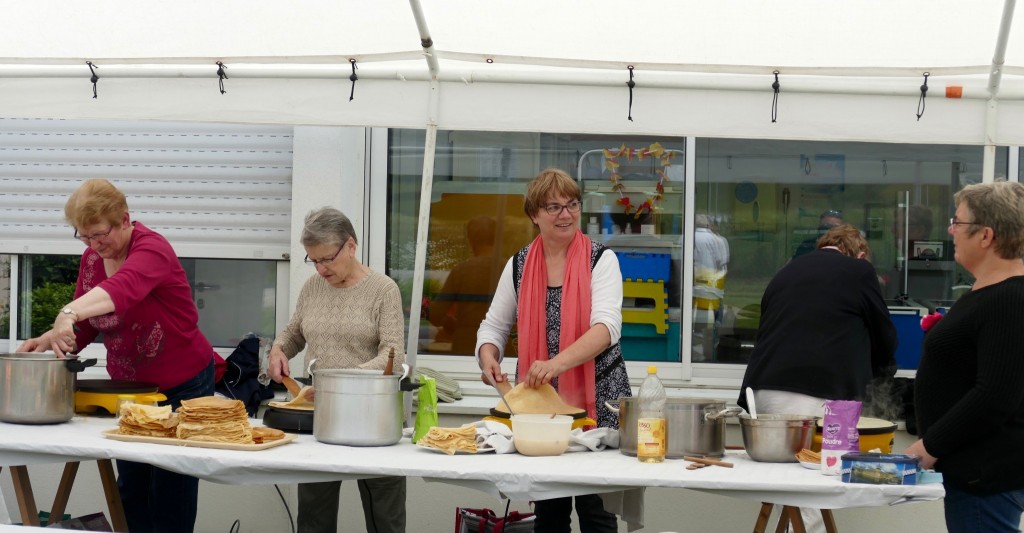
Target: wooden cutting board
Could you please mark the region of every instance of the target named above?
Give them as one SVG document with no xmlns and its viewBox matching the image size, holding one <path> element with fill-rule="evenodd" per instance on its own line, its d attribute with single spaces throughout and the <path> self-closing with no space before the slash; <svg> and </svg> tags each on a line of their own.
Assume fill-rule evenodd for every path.
<svg viewBox="0 0 1024 533">
<path fill-rule="evenodd" d="M 114 440 L 129 442 L 138 442 L 191 447 L 249 451 L 257 451 L 284 445 L 296 439 L 297 434 L 287 434 L 281 439 L 260 444 L 244 444 L 187 440 L 172 438 L 155 437 L 121 434 L 116 428 L 102 432 L 105 437 Z"/>
</svg>

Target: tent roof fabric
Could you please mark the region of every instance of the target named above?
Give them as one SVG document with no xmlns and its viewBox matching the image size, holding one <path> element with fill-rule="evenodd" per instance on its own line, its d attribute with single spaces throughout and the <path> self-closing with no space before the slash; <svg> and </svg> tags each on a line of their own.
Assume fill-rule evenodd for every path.
<svg viewBox="0 0 1024 533">
<path fill-rule="evenodd" d="M 613 0 L 494 0 L 482 5 L 476 0 L 423 0 L 422 8 L 436 48 L 441 58 L 557 66 L 620 68 L 629 63 L 639 69 L 745 73 L 783 72 L 858 75 L 917 75 L 924 71 L 949 74 L 987 72 L 991 64 L 1004 5 L 997 0 L 963 0 L 822 2 L 818 0 L 667 0 L 634 4 Z M 157 2 L 102 0 L 84 3 L 59 0 L 5 1 L 5 38 L 0 44 L 0 63 L 81 64 L 87 59 L 97 63 L 210 63 L 214 62 L 309 63 L 410 59 L 422 55 L 410 3 L 402 0 L 309 0 L 295 3 L 272 0 L 240 0 Z M 1024 39 L 1010 39 L 1005 62 L 1016 74 L 1024 73 Z"/>
<path fill-rule="evenodd" d="M 141 119 L 401 127 L 522 131 L 578 132 L 933 143 L 1024 144 L 1024 85 L 1024 41 L 1013 30 L 1015 0 L 859 0 L 853 3 L 812 0 L 659 0 L 637 3 L 606 0 L 423 0 L 239 0 L 156 2 L 97 0 L 90 2 L 0 0 L 6 31 L 0 43 L 0 116 Z M 996 114 L 985 104 L 1002 26 L 1009 25 Z M 429 71 L 415 14 L 420 7 L 440 71 Z M 768 122 L 772 73 L 780 70 L 779 123 Z M 915 120 L 916 105 L 925 71 L 931 75 L 926 119 Z M 633 66 L 637 85 L 631 119 L 627 120 L 627 66 Z M 226 93 L 217 92 L 216 61 L 227 65 Z M 99 97 L 94 100 L 86 60 L 97 65 Z M 963 86 L 963 99 L 942 98 L 945 86 Z M 351 102 L 350 60 L 356 60 L 359 79 Z"/>
</svg>

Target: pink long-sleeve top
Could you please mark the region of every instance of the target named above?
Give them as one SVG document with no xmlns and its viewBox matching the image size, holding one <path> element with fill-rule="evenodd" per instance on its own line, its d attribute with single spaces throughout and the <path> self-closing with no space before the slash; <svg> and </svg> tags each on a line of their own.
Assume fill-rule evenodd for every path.
<svg viewBox="0 0 1024 533">
<path fill-rule="evenodd" d="M 111 313 L 87 319 L 78 323 L 77 346 L 86 346 L 102 333 L 107 354 L 106 365 L 111 378 L 156 383 L 162 391 L 172 388 L 193 377 L 208 366 L 214 355 L 212 346 L 198 327 L 198 314 L 184 270 L 170 244 L 164 237 L 135 221 L 126 259 L 116 273 L 107 277 L 101 257 L 90 248 L 81 257 L 75 295 L 76 299 L 96 286 L 102 287 L 112 298 L 115 310 Z"/>
</svg>

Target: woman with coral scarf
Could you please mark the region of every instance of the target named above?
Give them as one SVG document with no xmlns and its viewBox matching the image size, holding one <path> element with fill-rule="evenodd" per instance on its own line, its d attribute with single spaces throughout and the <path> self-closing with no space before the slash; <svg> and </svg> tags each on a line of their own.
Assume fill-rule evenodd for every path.
<svg viewBox="0 0 1024 533">
<path fill-rule="evenodd" d="M 540 231 L 540 236 L 510 259 L 502 274 L 489 310 L 478 331 L 476 353 L 485 382 L 488 374 L 497 382 L 507 380 L 499 367 L 512 325 L 518 327 L 518 354 L 517 381 L 532 387 L 549 384 L 556 388 L 564 402 L 583 409 L 602 427 L 617 428 L 618 419 L 603 403 L 632 395 L 619 343 L 621 331 L 622 279 L 616 255 L 602 244 L 593 242 L 579 231 L 581 192 L 575 181 L 560 169 L 547 169 L 538 174 L 528 186 L 523 209 Z M 569 532 L 571 528 L 572 497 L 535 501 L 535 532 Z M 617 518 L 606 510 L 599 495 L 576 496 L 575 505 L 581 532 L 617 532 Z"/>
</svg>

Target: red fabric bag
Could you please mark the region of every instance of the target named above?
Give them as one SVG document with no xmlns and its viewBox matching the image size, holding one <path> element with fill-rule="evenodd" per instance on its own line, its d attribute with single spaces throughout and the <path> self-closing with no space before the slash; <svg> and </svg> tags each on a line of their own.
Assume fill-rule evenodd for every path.
<svg viewBox="0 0 1024 533">
<path fill-rule="evenodd" d="M 530 533 L 534 531 L 534 513 L 521 513 L 513 511 L 500 518 L 491 509 L 456 508 L 455 533 Z"/>
</svg>

